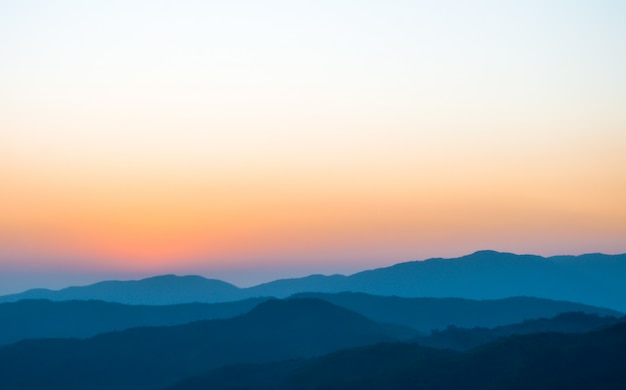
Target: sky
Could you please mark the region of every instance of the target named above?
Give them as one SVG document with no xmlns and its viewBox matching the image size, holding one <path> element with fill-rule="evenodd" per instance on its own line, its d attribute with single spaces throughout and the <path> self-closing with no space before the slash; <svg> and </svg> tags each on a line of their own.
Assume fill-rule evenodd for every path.
<svg viewBox="0 0 626 390">
<path fill-rule="evenodd" d="M 626 251 L 626 1 L 314 1 L 69 1 L 0 0 L 0 294 L 36 287 L 61 287 L 109 278 L 132 278 L 165 273 L 200 274 L 245 286 L 279 277 L 353 272 L 421 258 L 460 256 L 482 249 L 544 255 Z"/>
</svg>

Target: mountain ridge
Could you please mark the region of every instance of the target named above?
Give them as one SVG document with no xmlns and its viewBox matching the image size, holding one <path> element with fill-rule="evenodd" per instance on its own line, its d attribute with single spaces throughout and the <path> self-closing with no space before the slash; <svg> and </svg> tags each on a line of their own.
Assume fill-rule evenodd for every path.
<svg viewBox="0 0 626 390">
<path fill-rule="evenodd" d="M 210 303 L 239 300 L 252 297 L 271 296 L 282 298 L 301 292 L 337 293 L 346 291 L 361 292 L 374 295 L 412 297 L 457 297 L 471 299 L 498 299 L 516 296 L 526 296 L 569 301 L 626 311 L 626 286 L 623 282 L 623 277 L 626 273 L 626 254 L 612 255 L 603 254 L 565 255 L 546 257 L 485 250 L 456 258 L 435 258 L 399 263 L 391 266 L 362 271 L 349 275 L 311 275 L 300 278 L 280 279 L 246 288 L 240 288 L 232 284 L 215 279 L 209 279 L 199 276 L 181 276 L 165 275 L 134 281 L 106 281 L 83 287 L 70 287 L 56 291 L 38 289 L 0 297 L 0 302 L 14 301 L 26 298 L 41 298 L 53 300 L 84 299 L 95 299 L 132 304 L 153 304 L 157 305 L 198 302 Z"/>
</svg>

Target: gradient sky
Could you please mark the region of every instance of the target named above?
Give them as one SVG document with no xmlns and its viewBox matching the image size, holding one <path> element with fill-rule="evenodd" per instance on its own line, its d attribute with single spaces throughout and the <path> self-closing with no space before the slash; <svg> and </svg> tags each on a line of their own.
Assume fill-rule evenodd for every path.
<svg viewBox="0 0 626 390">
<path fill-rule="evenodd" d="M 114 1 L 0 1 L 0 294 L 38 286 L 58 287 L 108 276 L 125 277 L 163 273 L 198 273 L 245 285 L 281 276 L 355 271 L 415 259 L 459 256 L 484 248 L 540 255 L 626 252 L 626 2 L 622 1 Z"/>
</svg>

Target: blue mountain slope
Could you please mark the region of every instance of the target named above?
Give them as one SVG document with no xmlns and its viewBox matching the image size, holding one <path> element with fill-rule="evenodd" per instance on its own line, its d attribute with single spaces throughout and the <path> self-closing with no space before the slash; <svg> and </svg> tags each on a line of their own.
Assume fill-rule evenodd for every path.
<svg viewBox="0 0 626 390">
<path fill-rule="evenodd" d="M 618 255 L 593 254 L 580 256 L 562 256 L 545 258 L 531 255 L 519 255 L 489 251 L 480 251 L 470 255 L 453 259 L 435 259 L 402 263 L 389 267 L 365 271 L 344 277 L 336 276 L 321 280 L 317 288 L 298 289 L 301 278 L 287 281 L 277 281 L 254 287 L 247 291 L 281 297 L 286 285 L 292 286 L 292 291 L 331 292 L 353 291 L 376 295 L 410 297 L 456 297 L 472 299 L 498 299 L 517 296 L 526 296 L 569 301 L 610 308 L 624 312 L 626 307 L 626 254 Z"/>
</svg>

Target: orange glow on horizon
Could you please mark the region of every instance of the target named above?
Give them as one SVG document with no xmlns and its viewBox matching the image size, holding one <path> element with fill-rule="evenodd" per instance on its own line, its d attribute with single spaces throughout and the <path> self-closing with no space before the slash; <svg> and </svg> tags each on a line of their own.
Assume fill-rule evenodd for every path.
<svg viewBox="0 0 626 390">
<path fill-rule="evenodd" d="M 416 253 L 434 244 L 468 246 L 473 242 L 492 247 L 491 242 L 506 243 L 510 236 L 537 241 L 547 235 L 583 239 L 590 233 L 608 235 L 626 231 L 626 212 L 620 202 L 624 189 L 598 176 L 572 181 L 546 172 L 529 178 L 511 177 L 493 167 L 488 177 L 482 167 L 479 176 L 433 178 L 427 171 L 421 179 L 409 181 L 409 172 L 370 169 L 370 177 L 343 173 L 322 175 L 309 172 L 223 177 L 200 176 L 194 180 L 185 176 L 143 177 L 139 174 L 93 177 L 62 176 L 23 170 L 21 175 L 2 175 L 10 190 L 4 193 L 1 228 L 17 237 L 14 242 L 40 242 L 41 252 L 64 252 L 76 257 L 97 258 L 110 267 L 133 269 L 161 269 L 205 260 L 216 266 L 225 266 L 224 262 L 254 263 L 256 259 L 291 256 L 296 261 L 307 253 L 319 253 L 320 258 L 346 256 L 356 260 L 380 248 L 403 248 L 406 257 L 411 247 Z"/>
</svg>

